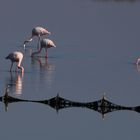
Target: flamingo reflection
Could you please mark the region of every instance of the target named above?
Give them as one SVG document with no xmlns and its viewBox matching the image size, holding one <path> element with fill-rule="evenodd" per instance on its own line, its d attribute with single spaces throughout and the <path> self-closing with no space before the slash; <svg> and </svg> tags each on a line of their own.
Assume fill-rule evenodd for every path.
<svg viewBox="0 0 140 140">
<path fill-rule="evenodd" d="M 22 94 L 22 90 L 23 84 L 22 86 L 23 80 L 23 74 L 15 73 L 13 75 L 12 71 L 10 74 L 10 78 L 8 78 L 7 83 L 7 84 L 9 87 L 10 92 L 11 92 L 16 95 L 18 96 Z"/>
<path fill-rule="evenodd" d="M 51 87 L 52 86 L 54 77 L 55 65 L 48 63 L 48 59 L 44 58 L 37 57 L 33 57 L 32 59 L 31 57 L 31 64 L 35 66 L 35 65 L 39 66 L 40 74 L 40 82 L 43 82 L 45 80 L 47 85 L 49 86 L 47 87 Z"/>
</svg>

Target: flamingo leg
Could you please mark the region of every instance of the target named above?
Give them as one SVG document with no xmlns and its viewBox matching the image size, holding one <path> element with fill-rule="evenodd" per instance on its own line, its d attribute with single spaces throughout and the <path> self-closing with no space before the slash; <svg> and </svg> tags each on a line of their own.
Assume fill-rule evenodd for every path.
<svg viewBox="0 0 140 140">
<path fill-rule="evenodd" d="M 14 62 L 11 63 L 10 72 L 12 71 L 13 63 Z"/>
<path fill-rule="evenodd" d="M 16 73 L 18 70 L 18 66 L 17 64 L 15 71 Z"/>
<path fill-rule="evenodd" d="M 39 34 L 38 39 L 38 43 L 37 48 L 39 51 L 40 46 L 40 42 L 41 38 Z"/>
<path fill-rule="evenodd" d="M 46 47 L 46 58 L 48 58 L 48 51 Z"/>
</svg>

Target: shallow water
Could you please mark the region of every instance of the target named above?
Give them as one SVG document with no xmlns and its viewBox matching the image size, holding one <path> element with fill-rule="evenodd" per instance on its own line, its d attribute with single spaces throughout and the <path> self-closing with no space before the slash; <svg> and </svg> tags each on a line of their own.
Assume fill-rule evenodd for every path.
<svg viewBox="0 0 140 140">
<path fill-rule="evenodd" d="M 140 56 L 140 43 L 139 39 L 140 27 L 139 29 L 140 21 L 140 4 L 138 0 L 132 1 L 123 0 L 118 2 L 114 0 L 101 1 L 93 0 L 59 0 L 59 2 L 55 0 L 25 1 L 20 2 L 16 0 L 10 2 L 8 1 L 0 2 L 1 32 L 0 63 L 1 63 L 0 72 L 0 82 L 1 96 L 3 96 L 6 86 L 9 85 L 9 95 L 20 99 L 35 100 L 41 100 L 53 98 L 59 93 L 60 96 L 73 101 L 82 102 L 91 102 L 101 99 L 102 95 L 105 93 L 108 100 L 114 103 L 126 106 L 140 106 L 140 93 L 140 69 L 135 66 L 136 59 Z M 1 138 L 6 139 L 32 139 L 36 140 L 45 138 L 50 139 L 79 139 L 83 140 L 88 138 L 112 140 L 125 139 L 130 140 L 139 138 L 139 127 L 140 113 L 129 111 L 118 111 L 107 114 L 102 121 L 102 115 L 92 110 L 83 108 L 68 108 L 60 110 L 58 113 L 52 108 L 43 104 L 22 102 L 8 104 L 7 112 L 3 103 L 0 103 L 1 107 L 0 112 L 1 118 L 0 122 L 1 134 Z M 46 28 L 53 33 L 49 38 L 53 40 L 57 47 L 49 49 L 49 58 L 37 57 L 33 59 L 30 56 L 30 50 L 35 51 L 37 42 L 37 38 L 35 38 L 24 51 L 21 46 L 24 40 L 30 36 L 32 28 L 39 25 Z M 4 59 L 7 54 L 18 49 L 24 53 L 23 65 L 25 69 L 24 75 L 9 72 L 10 61 Z M 42 52 L 41 56 L 45 55 Z"/>
</svg>

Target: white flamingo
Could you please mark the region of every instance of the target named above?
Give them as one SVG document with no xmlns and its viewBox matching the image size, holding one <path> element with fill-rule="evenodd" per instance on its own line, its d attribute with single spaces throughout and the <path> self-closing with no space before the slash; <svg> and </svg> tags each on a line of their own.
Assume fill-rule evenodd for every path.
<svg viewBox="0 0 140 140">
<path fill-rule="evenodd" d="M 42 39 L 40 43 L 40 47 L 38 51 L 31 54 L 31 58 L 32 57 L 35 55 L 40 53 L 43 48 L 46 50 L 46 58 L 48 58 L 48 50 L 47 52 L 48 48 L 55 47 L 56 47 L 56 46 L 52 40 L 48 39 Z"/>
<path fill-rule="evenodd" d="M 23 45 L 25 49 L 26 43 L 27 43 L 32 41 L 34 36 L 37 36 L 38 38 L 38 44 L 39 44 L 41 36 L 49 34 L 50 36 L 51 32 L 50 32 L 46 29 L 41 27 L 36 27 L 32 29 L 32 34 L 30 38 L 24 41 L 24 44 Z"/>
<path fill-rule="evenodd" d="M 11 61 L 10 73 L 12 71 L 13 63 L 16 62 L 17 62 L 16 72 L 18 68 L 19 69 L 20 69 L 23 74 L 24 70 L 24 69 L 21 65 L 21 63 L 23 58 L 23 54 L 21 52 L 17 51 L 10 53 L 6 58 L 6 59 L 10 59 Z"/>
</svg>

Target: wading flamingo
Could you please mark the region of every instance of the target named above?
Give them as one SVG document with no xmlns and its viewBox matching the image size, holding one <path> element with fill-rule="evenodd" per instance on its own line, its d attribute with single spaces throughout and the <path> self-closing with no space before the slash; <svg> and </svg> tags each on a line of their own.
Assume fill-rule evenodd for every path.
<svg viewBox="0 0 140 140">
<path fill-rule="evenodd" d="M 23 45 L 25 50 L 26 43 L 28 43 L 32 41 L 34 36 L 37 36 L 38 38 L 38 43 L 39 45 L 41 36 L 49 34 L 50 36 L 51 32 L 50 32 L 46 29 L 41 27 L 36 27 L 32 29 L 32 34 L 30 38 L 24 41 L 24 44 Z"/>
<path fill-rule="evenodd" d="M 10 71 L 11 72 L 13 65 L 14 62 L 18 62 L 17 63 L 16 72 L 19 68 L 23 74 L 24 70 L 24 69 L 21 65 L 21 63 L 23 58 L 23 54 L 21 52 L 17 51 L 10 53 L 6 58 L 6 59 L 10 59 L 11 60 L 11 64 Z"/>
<path fill-rule="evenodd" d="M 55 47 L 56 47 L 56 46 L 52 40 L 48 39 L 42 39 L 40 43 L 40 47 L 38 51 L 31 54 L 31 58 L 32 57 L 35 55 L 40 53 L 43 48 L 46 50 L 46 58 L 48 58 L 48 51 L 47 53 L 48 48 Z"/>
</svg>

